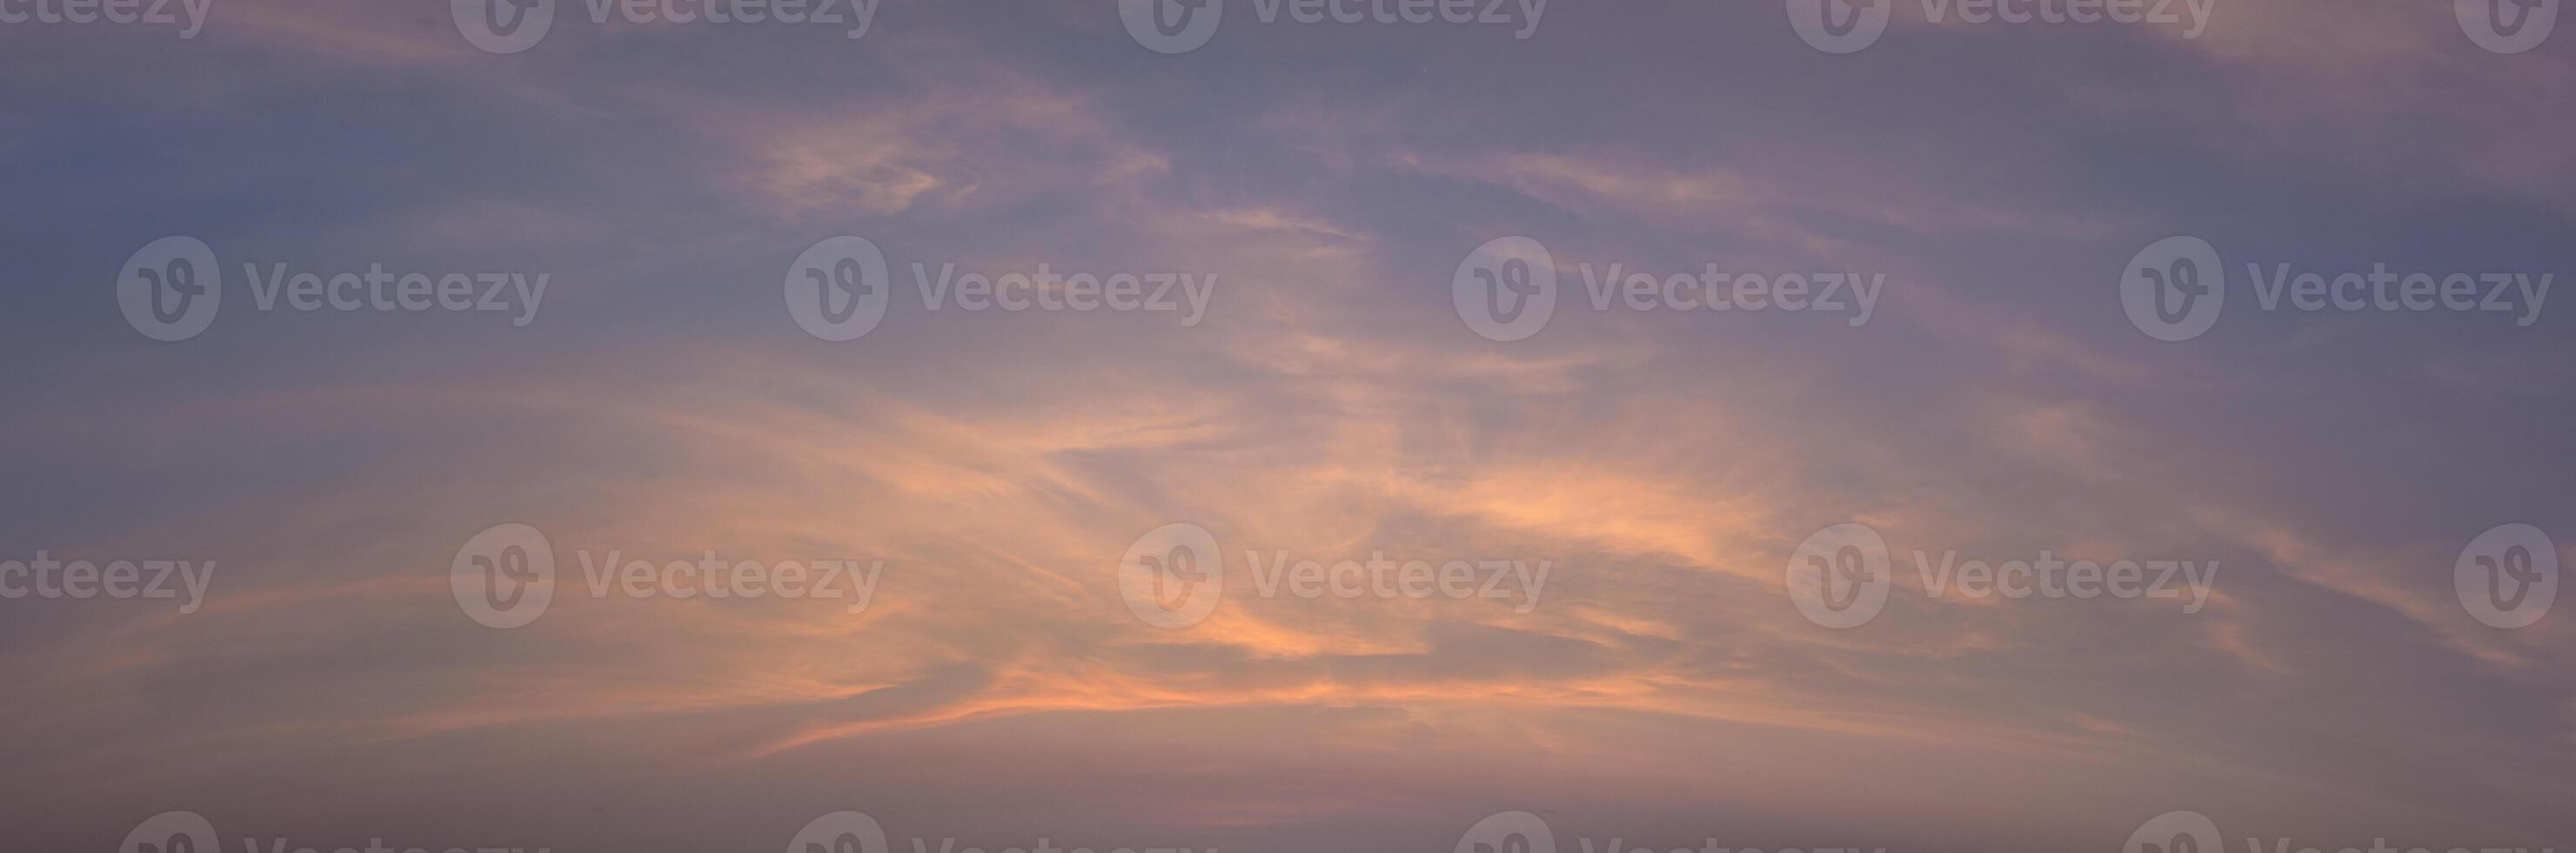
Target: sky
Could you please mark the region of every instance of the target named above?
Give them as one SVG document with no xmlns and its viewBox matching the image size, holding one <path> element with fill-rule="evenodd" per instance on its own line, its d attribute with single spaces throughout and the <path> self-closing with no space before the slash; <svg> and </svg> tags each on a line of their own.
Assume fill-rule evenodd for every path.
<svg viewBox="0 0 2576 853">
<path fill-rule="evenodd" d="M 104 7 L 0 0 L 0 484 L 0 821 L 16 850 L 612 850 L 1668 853 L 1675 850 L 2181 853 L 2569 848 L 2576 827 L 2576 616 L 2548 613 L 2576 541 L 2576 335 L 2547 287 L 2576 268 L 2576 32 L 2551 38 L 2558 0 L 2150 0 L 2118 15 L 2072 0 L 1942 0 L 1509 3 L 833 0 L 835 24 L 779 0 L 709 2 L 216 0 Z"/>
</svg>

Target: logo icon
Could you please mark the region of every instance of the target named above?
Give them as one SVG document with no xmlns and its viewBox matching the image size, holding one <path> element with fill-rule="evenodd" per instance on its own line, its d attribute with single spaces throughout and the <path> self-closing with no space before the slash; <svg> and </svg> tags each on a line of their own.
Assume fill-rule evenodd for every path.
<svg viewBox="0 0 2576 853">
<path fill-rule="evenodd" d="M 794 261 L 785 280 L 785 297 L 789 314 L 802 329 L 818 338 L 831 341 L 850 341 L 866 335 L 880 323 L 887 310 L 891 292 L 885 256 L 873 242 L 853 235 L 826 239 L 809 248 Z"/>
<path fill-rule="evenodd" d="M 117 281 L 117 297 L 123 314 L 133 328 L 150 338 L 161 341 L 180 341 L 201 334 L 213 321 L 221 301 L 220 270 L 210 246 L 194 237 L 172 236 L 156 240 L 135 251 L 126 262 Z"/>
<path fill-rule="evenodd" d="M 2211 818 L 2194 811 L 2173 811 L 2150 819 L 2133 832 L 2123 849 L 2123 853 L 2224 853 L 2218 830 Z"/>
<path fill-rule="evenodd" d="M 1523 340 L 1539 332 L 1551 318 L 1556 303 L 1557 274 L 1551 253 L 1537 240 L 1523 236 L 1509 236 L 1491 240 L 1470 253 L 1454 271 L 1452 286 L 1453 304 L 1462 320 L 1481 337 L 1500 342 Z"/>
<path fill-rule="evenodd" d="M 1181 54 L 1197 49 L 1212 39 L 1220 23 L 1223 10 L 1221 0 L 1118 0 L 1121 20 L 1133 38 L 1146 48 L 1162 54 Z"/>
<path fill-rule="evenodd" d="M 2193 236 L 2174 236 L 2159 241 L 2138 252 L 2124 269 L 2121 284 L 2121 304 L 2134 326 L 2151 337 L 2170 342 L 2189 340 L 2205 333 L 2215 325 L 2224 306 L 2225 274 L 2217 250 L 2209 242 Z"/>
<path fill-rule="evenodd" d="M 1134 541 L 1120 563 L 1119 580 L 1122 597 L 1133 614 L 1147 623 L 1161 628 L 1186 628 L 1206 619 L 1213 611 L 1223 594 L 1221 555 L 1215 539 L 1207 530 L 1195 524 L 1177 523 L 1161 526 Z"/>
<path fill-rule="evenodd" d="M 1859 627 L 1875 618 L 1885 605 L 1893 577 L 1887 547 L 1882 537 L 1872 528 L 1856 521 L 1829 526 L 1807 537 L 1791 555 L 1786 572 L 1787 589 L 1794 606 L 1812 623 L 1831 629 Z"/>
<path fill-rule="evenodd" d="M 1787 10 L 1793 27 L 1810 46 L 1829 54 L 1851 54 L 1871 46 L 1883 35 L 1892 13 L 1892 0 L 1787 0 Z"/>
<path fill-rule="evenodd" d="M 824 815 L 810 822 L 795 835 L 787 849 L 787 853 L 887 853 L 888 845 L 881 825 L 870 816 L 857 811 L 841 811 Z"/>
<path fill-rule="evenodd" d="M 219 843 L 209 821 L 200 815 L 187 811 L 169 811 L 148 818 L 130 832 L 118 849 L 122 853 L 219 853 Z"/>
<path fill-rule="evenodd" d="M 547 608 L 554 590 L 554 552 L 548 539 L 534 527 L 519 523 L 506 523 L 487 528 L 469 540 L 455 553 L 450 570 L 451 590 L 460 608 L 472 619 L 489 627 L 503 629 L 520 627 L 535 621 Z"/>
<path fill-rule="evenodd" d="M 2519 54 L 2536 48 L 2546 40 L 2554 28 L 2561 0 L 2454 0 L 2454 12 L 2463 30 L 2479 47 L 2497 54 Z"/>
<path fill-rule="evenodd" d="M 2455 592 L 2463 606 L 2472 616 L 2488 626 L 2505 629 L 2523 628 L 2540 620 L 2553 607 L 2559 579 L 2559 559 L 2555 544 L 2545 532 L 2533 525 L 2516 523 L 2497 526 L 2478 536 L 2462 550 L 2454 565 Z"/>
<path fill-rule="evenodd" d="M 1551 829 L 1539 816 L 1525 811 L 1507 811 L 1486 817 L 1472 826 L 1464 833 L 1454 849 L 1454 853 L 1556 853 Z"/>
<path fill-rule="evenodd" d="M 450 0 L 452 17 L 457 28 L 470 44 L 488 53 L 506 55 L 528 50 L 544 38 L 554 18 L 554 0 Z"/>
</svg>

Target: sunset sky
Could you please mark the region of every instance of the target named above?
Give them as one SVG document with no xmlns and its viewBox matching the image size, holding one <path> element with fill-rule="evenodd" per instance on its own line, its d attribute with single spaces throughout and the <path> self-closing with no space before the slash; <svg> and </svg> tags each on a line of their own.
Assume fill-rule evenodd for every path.
<svg viewBox="0 0 2576 853">
<path fill-rule="evenodd" d="M 2499 629 L 2474 612 L 2465 548 L 2502 524 L 2546 531 L 2540 565 L 2576 564 L 2576 297 L 2538 289 L 2576 270 L 2576 31 L 2514 54 L 2481 47 L 2449 0 L 2217 0 L 2201 25 L 1935 21 L 1904 0 L 1873 44 L 1838 54 L 1801 36 L 1798 0 L 1503 3 L 1507 24 L 1301 22 L 1232 0 L 1206 43 L 1167 54 L 1131 31 L 1116 1 L 868 0 L 869 26 L 634 22 L 559 0 L 541 44 L 480 50 L 445 0 L 210 0 L 199 32 L 169 24 L 0 23 L 0 400 L 0 560 L 211 562 L 201 597 L 0 597 L 0 848 L 108 851 L 157 814 L 201 815 L 222 847 L 779 851 L 830 812 L 868 814 L 898 851 L 1074 847 L 1297 853 L 1448 852 L 1490 815 L 1534 813 L 1563 853 L 1601 847 L 2136 853 L 2132 830 L 2176 810 L 2206 815 L 2226 847 L 2576 848 L 2576 613 Z M 2207 583 L 2172 597 L 2003 597 L 1925 583 L 1928 560 L 2190 561 Z M 2278 270 L 2525 276 L 2496 311 L 2266 306 L 2260 286 Z M 922 273 L 1177 276 L 1165 310 L 974 309 L 915 280 Z M 1848 523 L 1884 539 L 1892 584 L 1866 624 L 1837 629 L 1804 616 L 1788 579 L 1813 534 Z M 852 564 L 834 598 L 635 595 L 602 565 L 699 559 Z M 1876 281 L 1846 310 L 1640 308 L 1600 277 L 1630 273 Z M 2206 332 L 2161 341 L 2122 299 L 2152 245 L 2194 236 L 2223 256 L 2224 311 Z M 847 235 L 882 251 L 882 321 L 849 341 L 808 332 L 799 301 L 811 248 Z M 1171 524 L 1206 533 L 1223 592 L 1201 621 L 1155 625 L 1123 578 Z M 221 304 L 203 330 L 158 341 L 121 294 L 174 235 L 203 243 Z M 482 534 L 508 524 L 543 534 L 552 596 L 515 628 L 485 624 L 465 588 Z M 1545 248 L 1556 285 L 1545 327 L 1519 340 L 1479 334 L 1478 249 L 1514 236 Z M 470 310 L 298 306 L 290 279 L 371 271 L 474 277 Z M 1300 595 L 1273 570 L 1376 558 L 1471 566 L 1478 593 Z"/>
</svg>

